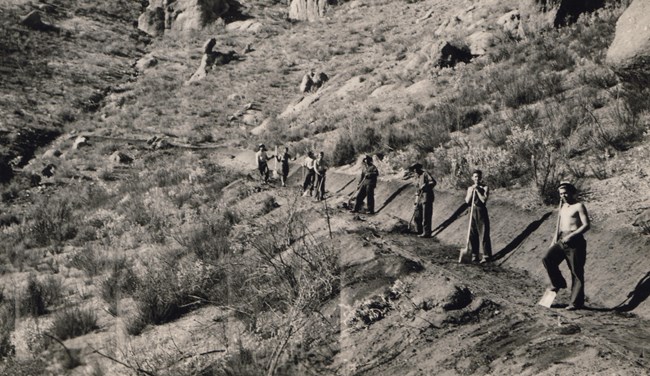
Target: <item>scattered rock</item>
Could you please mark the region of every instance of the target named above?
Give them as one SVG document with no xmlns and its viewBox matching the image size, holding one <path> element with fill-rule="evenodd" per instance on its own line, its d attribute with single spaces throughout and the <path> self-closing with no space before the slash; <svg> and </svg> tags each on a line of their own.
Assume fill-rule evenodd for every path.
<svg viewBox="0 0 650 376">
<path fill-rule="evenodd" d="M 650 26 L 650 1 L 634 0 L 619 18 L 616 24 L 616 28 L 615 37 L 607 52 L 606 61 L 616 72 L 622 78 L 629 82 L 635 82 L 646 86 L 650 85 Z"/>
<path fill-rule="evenodd" d="M 502 30 L 512 37 L 519 39 L 523 39 L 525 37 L 521 21 L 521 15 L 519 10 L 513 10 L 500 17 L 497 21 L 497 25 L 501 26 Z"/>
<path fill-rule="evenodd" d="M 453 291 L 444 299 L 442 303 L 442 307 L 445 311 L 456 310 L 464 308 L 468 306 L 472 301 L 472 294 L 470 290 L 466 287 L 462 286 L 454 286 Z"/>
<path fill-rule="evenodd" d="M 216 44 L 216 38 L 212 38 L 204 44 L 204 54 L 201 63 L 199 67 L 186 83 L 190 83 L 196 81 L 201 80 L 207 76 L 208 71 L 214 68 L 215 66 L 227 64 L 233 60 L 239 60 L 239 55 L 234 51 L 230 51 L 226 53 L 212 50 Z"/>
<path fill-rule="evenodd" d="M 22 18 L 21 17 L 20 24 L 21 24 L 35 30 L 44 31 L 58 31 L 59 28 L 47 22 L 43 21 L 40 11 L 34 10 Z"/>
<path fill-rule="evenodd" d="M 495 45 L 494 41 L 495 39 L 493 34 L 489 32 L 485 31 L 479 31 L 472 34 L 468 37 L 469 49 L 472 55 L 476 56 L 480 56 L 486 54 L 489 49 Z"/>
<path fill-rule="evenodd" d="M 43 153 L 42 157 L 45 158 L 57 158 L 61 156 L 62 154 L 62 152 L 60 150 L 56 149 L 50 149 Z"/>
<path fill-rule="evenodd" d="M 443 68 L 452 67 L 461 62 L 465 63 L 469 63 L 472 58 L 472 54 L 467 46 L 458 46 L 446 41 L 441 41 L 431 46 L 430 53 L 430 58 L 433 62 L 435 66 Z"/>
<path fill-rule="evenodd" d="M 242 21 L 237 21 L 230 23 L 226 25 L 226 30 L 230 31 L 245 32 L 256 33 L 261 30 L 263 26 L 260 22 L 253 20 L 246 20 Z"/>
<path fill-rule="evenodd" d="M 165 10 L 161 7 L 150 7 L 151 8 L 145 10 L 138 18 L 138 28 L 148 34 L 152 36 L 158 36 L 164 34 L 165 24 Z"/>
<path fill-rule="evenodd" d="M 135 66 L 138 71 L 143 72 L 147 69 L 153 67 L 157 65 L 158 61 L 155 56 L 149 55 L 148 55 L 143 57 L 136 62 Z"/>
<path fill-rule="evenodd" d="M 289 11 L 289 19 L 297 20 L 302 21 L 311 21 L 309 22 L 317 21 L 325 15 L 326 10 L 327 0 L 292 0 L 290 4 Z"/>
<path fill-rule="evenodd" d="M 640 227 L 644 229 L 650 230 L 650 209 L 646 209 L 636 217 L 632 225 L 636 227 Z"/>
<path fill-rule="evenodd" d="M 241 19 L 241 4 L 235 0 L 151 0 L 146 10 L 138 19 L 138 28 L 153 36 L 157 36 L 163 34 L 165 30 L 176 31 L 201 30 L 207 25 L 219 22 L 223 23 L 237 19 Z"/>
<path fill-rule="evenodd" d="M 569 25 L 575 22 L 581 14 L 592 12 L 603 7 L 606 1 L 602 0 L 527 0 L 533 2 L 538 11 L 540 11 L 544 13 L 549 22 L 552 22 L 553 26 L 558 27 Z"/>
<path fill-rule="evenodd" d="M 554 328 L 554 331 L 559 334 L 564 335 L 570 335 L 577 334 L 581 332 L 581 329 L 579 325 L 572 323 L 568 323 L 570 324 L 562 324 Z"/>
<path fill-rule="evenodd" d="M 173 145 L 162 136 L 154 136 L 147 140 L 147 144 L 151 146 L 152 149 L 157 150 L 166 149 L 172 147 Z"/>
<path fill-rule="evenodd" d="M 56 7 L 53 5 L 44 3 L 40 3 L 35 6 L 41 11 L 49 14 L 53 13 L 56 13 Z"/>
<path fill-rule="evenodd" d="M 303 77 L 301 81 L 300 88 L 300 93 L 305 93 L 318 91 L 329 79 L 329 77 L 325 73 L 321 71 L 315 72 L 314 70 L 310 70 L 310 72 L 306 73 Z"/>
<path fill-rule="evenodd" d="M 46 177 L 51 177 L 55 174 L 56 168 L 57 167 L 53 164 L 48 164 L 48 165 L 44 167 L 41 171 L 41 174 Z"/>
<path fill-rule="evenodd" d="M 89 146 L 90 144 L 87 138 L 83 136 L 78 136 L 75 140 L 73 144 L 72 149 L 78 149 L 82 147 Z"/>
<path fill-rule="evenodd" d="M 115 151 L 109 158 L 109 159 L 112 163 L 119 164 L 130 164 L 133 162 L 133 158 L 124 153 L 123 153 L 119 151 Z"/>
</svg>

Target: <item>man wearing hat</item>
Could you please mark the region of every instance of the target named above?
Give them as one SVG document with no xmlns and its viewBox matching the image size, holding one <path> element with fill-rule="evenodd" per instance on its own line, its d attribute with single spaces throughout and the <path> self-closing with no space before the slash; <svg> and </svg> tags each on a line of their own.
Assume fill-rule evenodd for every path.
<svg viewBox="0 0 650 376">
<path fill-rule="evenodd" d="M 257 166 L 263 183 L 268 183 L 269 177 L 269 170 L 267 161 L 275 157 L 273 156 L 268 156 L 266 152 L 266 148 L 264 144 L 259 144 L 258 149 L 259 149 L 256 155 Z"/>
<path fill-rule="evenodd" d="M 436 181 L 429 172 L 423 169 L 423 165 L 419 163 L 416 163 L 409 167 L 409 171 L 413 172 L 417 175 L 416 180 L 416 191 L 414 220 L 416 224 L 418 235 L 420 237 L 426 238 L 431 237 L 432 214 L 432 210 L 434 199 L 434 193 L 433 189 L 437 183 Z"/>
<path fill-rule="evenodd" d="M 574 310 L 584 308 L 584 268 L 586 260 L 586 242 L 583 235 L 590 227 L 590 220 L 585 205 L 577 200 L 576 196 L 577 190 L 570 182 L 561 182 L 558 189 L 560 198 L 560 206 L 557 225 L 552 245 L 542 260 L 551 281 L 550 290 L 556 292 L 568 286 L 559 269 L 559 264 L 566 259 L 572 277 L 571 296 L 571 302 L 565 309 Z"/>
<path fill-rule="evenodd" d="M 379 174 L 377 167 L 373 163 L 372 157 L 367 154 L 363 160 L 363 167 L 358 188 L 355 205 L 352 211 L 354 213 L 360 212 L 363 206 L 364 199 L 366 199 L 368 214 L 374 214 L 374 192 L 377 182 L 377 178 Z"/>
</svg>

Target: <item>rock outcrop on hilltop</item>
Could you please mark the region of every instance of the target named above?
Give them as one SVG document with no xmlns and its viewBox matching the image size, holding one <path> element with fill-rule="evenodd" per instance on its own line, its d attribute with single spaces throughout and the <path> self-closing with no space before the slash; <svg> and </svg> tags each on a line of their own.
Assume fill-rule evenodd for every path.
<svg viewBox="0 0 650 376">
<path fill-rule="evenodd" d="M 568 25 L 576 21 L 581 14 L 592 12 L 603 7 L 605 2 L 604 0 L 532 0 L 539 10 L 547 14 L 548 20 L 556 27 Z"/>
<path fill-rule="evenodd" d="M 163 34 L 167 30 L 177 31 L 198 30 L 220 19 L 227 21 L 231 19 L 237 19 L 240 15 L 240 9 L 241 5 L 235 0 L 151 0 L 146 10 L 138 19 L 138 28 L 153 36 L 158 36 Z"/>
<path fill-rule="evenodd" d="M 635 0 L 618 19 L 616 26 L 616 31 L 614 40 L 610 46 L 606 58 L 606 62 L 611 65 L 620 76 L 629 81 L 635 81 L 645 85 L 650 85 L 650 0 Z"/>
<path fill-rule="evenodd" d="M 323 17 L 326 10 L 327 0 L 292 0 L 290 4 L 289 11 L 289 18 L 294 20 L 305 21 L 316 21 Z"/>
</svg>

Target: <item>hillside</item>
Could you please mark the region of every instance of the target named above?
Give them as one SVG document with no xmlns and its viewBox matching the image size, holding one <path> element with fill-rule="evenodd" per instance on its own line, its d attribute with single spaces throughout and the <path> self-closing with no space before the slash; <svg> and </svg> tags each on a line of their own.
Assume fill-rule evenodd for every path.
<svg viewBox="0 0 650 376">
<path fill-rule="evenodd" d="M 508 1 L 371 1 L 311 2 L 245 1 L 206 1 L 212 11 L 200 15 L 192 1 L 54 0 L 45 3 L 9 0 L 0 2 L 0 169 L 2 201 L 0 205 L 0 373 L 8 375 L 60 374 L 79 375 L 432 375 L 645 375 L 650 368 L 649 233 L 650 97 L 643 70 L 627 76 L 606 61 L 628 2 L 606 2 L 580 16 L 564 2 Z M 551 310 L 536 304 L 548 283 L 541 259 L 551 240 L 557 211 L 556 185 L 563 179 L 576 182 L 593 222 L 588 234 L 586 309 L 565 312 L 570 294 L 562 290 Z M 473 168 L 482 168 L 493 191 L 489 204 L 495 261 L 487 265 L 457 264 L 458 251 L 465 243 L 468 210 L 462 199 Z M 415 189 L 403 170 L 418 160 L 438 179 L 433 217 L 434 239 L 421 239 L 408 232 Z M 355 191 L 362 154 L 373 154 L 380 172 L 376 215 L 352 215 L 346 210 Z M 287 188 L 259 182 L 252 150 L 264 142 L 272 153 L 286 145 L 294 156 Z M 325 202 L 302 196 L 300 162 L 307 150 L 323 150 L 330 164 Z M 302 91 L 301 82 L 310 71 L 328 76 L 317 88 Z M 46 23 L 35 26 L 20 20 L 35 9 Z"/>
</svg>

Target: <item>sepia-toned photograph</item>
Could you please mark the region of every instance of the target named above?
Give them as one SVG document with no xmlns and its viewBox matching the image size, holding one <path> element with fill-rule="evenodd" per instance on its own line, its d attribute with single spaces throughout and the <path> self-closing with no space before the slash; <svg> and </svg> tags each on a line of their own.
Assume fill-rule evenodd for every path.
<svg viewBox="0 0 650 376">
<path fill-rule="evenodd" d="M 650 0 L 0 0 L 0 376 L 649 376 L 650 369 Z"/>
</svg>

